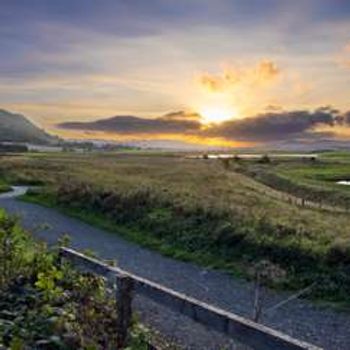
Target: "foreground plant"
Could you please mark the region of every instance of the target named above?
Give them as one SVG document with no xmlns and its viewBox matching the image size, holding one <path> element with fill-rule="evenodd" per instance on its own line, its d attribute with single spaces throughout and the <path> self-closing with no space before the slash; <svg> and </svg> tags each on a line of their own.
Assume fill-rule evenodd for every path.
<svg viewBox="0 0 350 350">
<path fill-rule="evenodd" d="M 58 264 L 57 250 L 49 251 L 44 244 L 33 240 L 30 235 L 21 229 L 15 217 L 8 217 L 1 211 L 0 223 L 0 348 L 19 349 L 116 349 L 117 336 L 116 331 L 117 308 L 115 299 L 109 296 L 104 280 L 99 277 L 87 274 L 82 274 L 76 271 L 68 264 Z M 135 326 L 135 331 L 131 331 L 130 344 L 130 349 L 145 349 L 147 334 Z"/>
</svg>

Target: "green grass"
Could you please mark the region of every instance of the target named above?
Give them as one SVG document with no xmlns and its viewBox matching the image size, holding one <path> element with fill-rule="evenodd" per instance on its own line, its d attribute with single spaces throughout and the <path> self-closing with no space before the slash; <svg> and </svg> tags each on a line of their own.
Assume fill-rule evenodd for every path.
<svg viewBox="0 0 350 350">
<path fill-rule="evenodd" d="M 8 181 L 4 178 L 0 176 L 0 193 L 3 193 L 11 191 L 11 185 L 9 181 Z"/>
<path fill-rule="evenodd" d="M 11 186 L 6 184 L 7 183 L 1 183 L 0 181 L 0 193 L 5 193 L 11 191 Z"/>
</svg>

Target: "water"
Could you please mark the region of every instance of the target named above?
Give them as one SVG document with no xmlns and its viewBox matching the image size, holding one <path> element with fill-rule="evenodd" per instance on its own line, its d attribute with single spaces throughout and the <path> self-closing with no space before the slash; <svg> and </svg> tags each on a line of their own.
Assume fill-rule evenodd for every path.
<svg viewBox="0 0 350 350">
<path fill-rule="evenodd" d="M 341 180 L 339 181 L 335 182 L 340 185 L 350 185 L 350 180 Z"/>
<path fill-rule="evenodd" d="M 27 192 L 30 187 L 28 186 L 12 186 L 12 190 L 8 192 L 2 193 L 0 195 L 0 199 L 7 198 L 12 198 L 17 197 L 23 195 Z"/>
<path fill-rule="evenodd" d="M 248 154 L 208 154 L 206 155 L 208 159 L 230 159 L 236 157 L 238 157 L 242 159 L 259 159 L 266 154 L 261 154 L 257 153 L 258 154 L 250 154 L 246 153 Z M 300 154 L 296 153 L 292 154 L 293 153 L 288 153 L 284 154 L 282 153 L 280 154 L 267 154 L 270 158 L 311 158 L 316 158 L 319 156 L 316 154 L 304 154 L 300 153 Z M 194 156 L 190 156 L 187 158 L 198 159 L 203 159 L 205 155 L 192 155 Z"/>
</svg>

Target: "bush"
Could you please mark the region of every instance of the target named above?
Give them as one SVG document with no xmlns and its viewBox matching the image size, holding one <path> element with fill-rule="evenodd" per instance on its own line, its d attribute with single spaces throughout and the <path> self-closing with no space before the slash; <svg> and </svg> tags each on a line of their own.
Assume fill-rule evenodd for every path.
<svg viewBox="0 0 350 350">
<path fill-rule="evenodd" d="M 13 281 L 13 280 L 19 276 L 27 276 L 30 272 L 30 264 L 34 261 L 33 250 L 33 245 L 28 235 L 22 230 L 21 230 L 15 217 L 9 217 L 5 215 L 3 211 L 0 214 L 0 288 L 3 289 L 9 286 Z"/>
<path fill-rule="evenodd" d="M 229 169 L 230 165 L 230 159 L 228 158 L 219 158 L 221 162 L 224 169 L 227 170 Z"/>
<path fill-rule="evenodd" d="M 59 265 L 57 259 L 57 250 L 48 251 L 45 244 L 33 240 L 30 235 L 21 229 L 15 218 L 6 216 L 2 211 L 0 221 L 0 348 L 23 349 L 113 349 L 117 347 L 116 321 L 117 311 L 115 299 L 108 295 L 103 279 L 92 275 L 79 273 L 67 264 Z M 130 349 L 140 349 L 140 333 L 132 332 Z M 136 348 L 131 344 L 137 344 Z M 145 342 L 141 341 L 144 347 Z"/>
<path fill-rule="evenodd" d="M 270 157 L 266 154 L 264 155 L 260 158 L 258 162 L 262 164 L 267 164 L 271 163 L 271 161 Z"/>
<path fill-rule="evenodd" d="M 336 240 L 332 245 L 329 250 L 326 258 L 329 263 L 333 265 L 350 265 L 350 240 Z"/>
</svg>

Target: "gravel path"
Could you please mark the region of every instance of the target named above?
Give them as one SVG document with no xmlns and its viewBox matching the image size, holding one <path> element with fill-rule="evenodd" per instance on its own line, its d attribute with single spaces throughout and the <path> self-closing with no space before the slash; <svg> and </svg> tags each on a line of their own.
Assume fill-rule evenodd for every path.
<svg viewBox="0 0 350 350">
<path fill-rule="evenodd" d="M 114 234 L 93 227 L 80 221 L 61 214 L 54 210 L 32 204 L 21 202 L 13 198 L 4 198 L 0 198 L 0 207 L 4 208 L 9 212 L 21 215 L 23 226 L 34 231 L 36 236 L 45 240 L 49 243 L 54 243 L 63 233 L 68 233 L 72 239 L 72 247 L 79 250 L 91 249 L 104 258 L 115 259 L 120 267 L 134 273 L 201 300 L 215 305 L 243 316 L 250 316 L 252 308 L 252 291 L 251 284 L 232 277 L 224 273 L 199 267 L 193 264 L 174 260 L 126 241 Z M 350 315 L 319 307 L 305 301 L 296 300 L 286 305 L 274 312 L 264 317 L 263 323 L 297 338 L 304 340 L 331 350 L 350 350 Z M 196 324 L 185 317 L 173 313 L 145 300 L 136 300 L 137 306 L 142 320 L 188 349 L 224 349 L 235 349 L 231 341 L 216 333 Z M 272 305 L 286 298 L 286 294 L 280 293 L 268 292 L 267 304 Z"/>
</svg>

